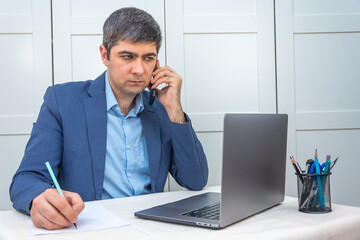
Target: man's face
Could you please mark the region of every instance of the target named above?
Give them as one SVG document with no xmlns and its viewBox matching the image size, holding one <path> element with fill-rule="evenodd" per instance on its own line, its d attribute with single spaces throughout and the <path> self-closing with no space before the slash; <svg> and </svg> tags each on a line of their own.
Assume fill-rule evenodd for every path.
<svg viewBox="0 0 360 240">
<path fill-rule="evenodd" d="M 119 41 L 119 43 L 111 48 L 110 53 L 110 58 L 107 60 L 107 51 L 103 45 L 100 46 L 100 50 L 103 63 L 107 66 L 110 85 L 116 97 L 134 97 L 148 86 L 156 63 L 157 56 L 156 43 L 131 43 L 127 41 Z"/>
</svg>

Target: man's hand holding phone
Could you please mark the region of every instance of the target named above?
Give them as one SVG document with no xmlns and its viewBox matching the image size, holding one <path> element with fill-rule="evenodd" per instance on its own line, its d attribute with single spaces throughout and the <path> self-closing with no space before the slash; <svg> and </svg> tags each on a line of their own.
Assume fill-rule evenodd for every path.
<svg viewBox="0 0 360 240">
<path fill-rule="evenodd" d="M 172 68 L 168 67 L 160 67 L 158 59 L 156 65 L 156 70 L 152 73 L 153 77 L 150 84 L 152 89 L 155 89 L 158 100 L 163 104 L 167 111 L 170 121 L 178 123 L 185 123 L 185 118 L 181 104 L 180 100 L 181 92 L 182 79 Z M 167 86 L 161 89 L 157 89 L 158 86 L 164 82 Z"/>
</svg>

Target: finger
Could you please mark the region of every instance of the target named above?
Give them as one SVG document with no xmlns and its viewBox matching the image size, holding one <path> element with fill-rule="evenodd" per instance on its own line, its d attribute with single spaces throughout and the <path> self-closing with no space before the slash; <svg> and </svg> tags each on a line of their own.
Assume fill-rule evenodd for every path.
<svg viewBox="0 0 360 240">
<path fill-rule="evenodd" d="M 155 76 L 154 76 L 153 80 L 150 82 L 154 85 L 158 86 L 160 84 L 165 82 L 166 83 L 170 85 L 176 84 L 179 83 L 181 84 L 181 78 L 179 76 L 169 73 L 164 72 L 160 72 Z M 174 84 L 171 84 L 172 83 Z"/>
<path fill-rule="evenodd" d="M 72 223 L 67 220 L 59 211 L 52 206 L 53 207 L 53 211 L 49 211 L 46 215 L 42 215 L 43 219 L 44 218 L 42 222 L 44 227 L 47 229 L 58 229 L 65 228 L 71 226 Z"/>
<path fill-rule="evenodd" d="M 66 218 L 68 222 L 73 223 L 77 221 L 77 215 L 66 198 L 63 197 L 58 194 L 53 194 L 48 196 L 48 200 L 50 204 L 54 206 L 59 212 L 60 213 Z"/>
<path fill-rule="evenodd" d="M 174 84 L 172 78 L 173 77 L 163 77 L 159 79 L 155 82 L 153 84 L 152 88 L 156 89 L 160 84 L 165 83 L 169 86 L 174 86 Z"/>
<path fill-rule="evenodd" d="M 166 66 L 164 67 L 160 67 L 160 64 L 157 64 L 157 69 L 153 72 L 153 76 L 154 76 L 161 72 L 168 72 L 173 74 L 178 75 L 177 72 L 170 67 Z"/>
<path fill-rule="evenodd" d="M 61 225 L 59 225 L 49 220 L 44 216 L 38 212 L 36 213 L 31 214 L 31 218 L 34 225 L 39 228 L 43 228 L 51 230 L 57 229 L 61 229 L 65 227 Z"/>
<path fill-rule="evenodd" d="M 172 68 L 168 67 L 163 67 L 157 70 L 156 71 L 154 77 L 155 79 L 163 76 L 172 76 L 177 78 L 181 78 L 176 71 L 175 72 Z"/>
<path fill-rule="evenodd" d="M 39 198 L 34 198 L 33 203 L 31 214 L 31 218 L 32 218 L 34 223 L 40 221 L 41 228 L 42 227 L 44 227 L 48 229 L 50 228 L 54 228 L 56 224 L 58 229 L 60 225 L 62 229 L 63 228 L 68 226 L 71 224 L 53 205 L 49 202 L 47 198 L 49 194 L 45 194 Z M 64 198 L 59 195 L 63 200 Z"/>
</svg>

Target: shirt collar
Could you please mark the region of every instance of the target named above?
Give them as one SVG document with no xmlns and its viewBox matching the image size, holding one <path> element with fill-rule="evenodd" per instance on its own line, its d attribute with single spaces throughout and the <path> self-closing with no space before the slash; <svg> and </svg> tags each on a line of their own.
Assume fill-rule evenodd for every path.
<svg viewBox="0 0 360 240">
<path fill-rule="evenodd" d="M 106 70 L 105 77 L 105 91 L 106 95 L 107 111 L 108 111 L 114 107 L 118 106 L 118 104 L 110 85 L 108 77 L 108 73 Z M 128 116 L 135 116 L 142 111 L 143 111 L 144 108 L 142 94 L 140 93 L 136 96 L 135 101 L 135 105 L 133 109 L 129 112 Z"/>
</svg>

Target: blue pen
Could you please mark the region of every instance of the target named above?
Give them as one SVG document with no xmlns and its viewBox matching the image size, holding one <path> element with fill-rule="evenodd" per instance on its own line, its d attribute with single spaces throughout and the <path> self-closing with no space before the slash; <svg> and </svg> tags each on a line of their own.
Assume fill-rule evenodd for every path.
<svg viewBox="0 0 360 240">
<path fill-rule="evenodd" d="M 325 208 L 325 202 L 323 193 L 322 188 L 322 184 L 321 177 L 319 176 L 317 176 L 318 185 L 318 189 L 320 201 L 320 204 L 321 208 Z M 319 161 L 317 155 L 317 150 L 316 148 L 315 155 L 315 162 L 316 174 L 321 174 Z"/>
<path fill-rule="evenodd" d="M 320 172 L 324 174 L 329 172 L 330 160 L 328 160 L 325 162 L 320 166 Z M 316 206 L 319 201 L 319 193 L 318 191 L 312 202 L 312 207 L 316 207 Z M 325 187 L 326 181 L 324 181 L 324 179 L 326 180 L 327 176 L 323 176 L 321 177 L 322 181 L 322 186 L 323 194 L 325 194 Z M 315 166 L 316 166 L 315 162 L 311 165 L 310 169 L 310 173 L 312 174 L 316 174 Z M 315 181 L 316 177 L 312 177 L 313 181 Z M 327 155 L 327 160 L 328 159 L 328 157 L 331 155 Z"/>
<path fill-rule="evenodd" d="M 65 196 L 63 194 L 59 184 L 55 176 L 49 163 L 50 162 L 47 162 L 45 163 L 48 170 L 52 179 L 57 190 L 60 195 L 65 198 Z M 76 223 L 73 223 L 73 224 L 77 230 L 77 226 Z"/>
</svg>

